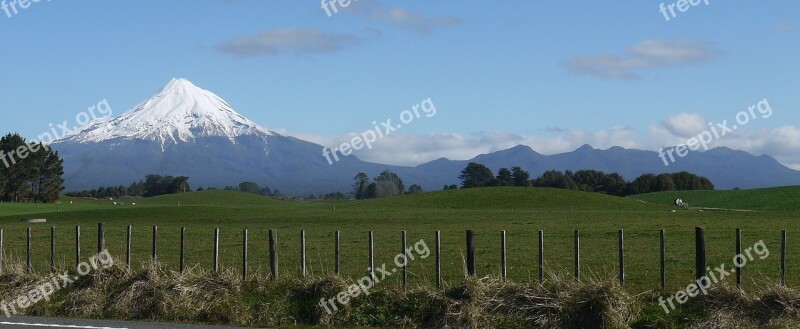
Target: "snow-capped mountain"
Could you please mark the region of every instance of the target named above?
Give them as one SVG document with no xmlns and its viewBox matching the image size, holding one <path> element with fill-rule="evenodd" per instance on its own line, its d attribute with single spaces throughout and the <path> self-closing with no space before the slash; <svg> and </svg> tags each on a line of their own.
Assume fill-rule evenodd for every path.
<svg viewBox="0 0 800 329">
<path fill-rule="evenodd" d="M 95 120 L 82 127 L 72 134 L 55 142 L 88 143 L 97 143 L 114 139 L 154 141 L 160 143 L 163 151 L 164 145 L 192 141 L 202 137 L 224 137 L 236 144 L 236 137 L 256 135 L 265 139 L 272 133 L 237 113 L 227 102 L 210 91 L 197 87 L 187 79 L 173 78 L 169 83 L 149 98 L 118 117 Z"/>
<path fill-rule="evenodd" d="M 366 163 L 353 156 L 341 159 L 335 166 L 329 165 L 322 155 L 322 146 L 269 131 L 237 113 L 226 101 L 209 91 L 199 88 L 186 79 L 172 79 L 167 85 L 145 100 L 118 117 L 94 120 L 74 133 L 56 141 L 51 145 L 64 159 L 66 187 L 69 191 L 115 185 L 127 185 L 150 174 L 159 174 L 189 176 L 192 186 L 213 187 L 234 186 L 243 181 L 251 181 L 290 193 L 316 193 L 339 190 L 348 186 L 354 175 L 361 171 L 376 175 L 388 166 Z"/>
<path fill-rule="evenodd" d="M 470 160 L 455 161 L 440 159 L 415 167 L 404 167 L 364 162 L 354 156 L 342 157 L 335 164 L 329 164 L 322 154 L 323 146 L 271 132 L 238 114 L 224 100 L 184 79 L 174 79 L 154 95 L 118 117 L 94 121 L 73 134 L 51 144 L 64 160 L 65 184 L 68 191 L 129 184 L 151 174 L 188 176 L 192 187 L 213 187 L 236 186 L 239 182 L 250 181 L 290 194 L 303 195 L 350 190 L 355 175 L 361 171 L 373 178 L 386 169 L 398 174 L 407 185 L 420 184 L 425 191 L 439 190 L 443 185 L 457 184 L 460 171 L 471 161 L 487 165 L 495 172 L 502 167 L 520 166 L 536 177 L 546 170 L 569 170 L 592 169 L 618 173 L 631 180 L 645 173 L 675 172 L 684 170 L 710 178 L 718 188 L 729 189 L 734 187 L 749 188 L 800 184 L 800 172 L 787 168 L 768 156 L 754 156 L 743 152 L 720 148 L 705 152 L 694 152 L 667 168 L 656 152 L 616 148 L 597 150 L 587 145 L 572 152 L 552 155 L 542 155 L 525 146 L 478 156 Z"/>
</svg>

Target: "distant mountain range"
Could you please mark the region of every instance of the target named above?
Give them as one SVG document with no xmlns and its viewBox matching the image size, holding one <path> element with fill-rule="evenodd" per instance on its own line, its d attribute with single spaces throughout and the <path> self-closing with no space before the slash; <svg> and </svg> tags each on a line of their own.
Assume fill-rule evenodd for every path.
<svg viewBox="0 0 800 329">
<path fill-rule="evenodd" d="M 332 165 L 322 156 L 323 146 L 270 131 L 243 117 L 221 98 L 211 92 L 197 87 L 186 79 L 173 79 L 149 98 L 118 117 L 96 120 L 51 144 L 64 159 L 66 187 L 68 191 L 115 185 L 127 185 L 151 173 L 189 176 L 192 187 L 221 187 L 251 181 L 277 189 L 286 194 L 306 195 L 349 190 L 357 173 L 364 172 L 373 177 L 387 169 L 397 173 L 407 185 L 419 184 L 427 191 L 441 189 L 444 185 L 457 184 L 460 171 L 470 162 L 480 162 L 495 171 L 502 167 L 520 166 L 534 177 L 549 169 L 566 170 L 592 169 L 618 173 L 630 181 L 642 174 L 685 171 L 708 177 L 720 189 L 769 187 L 800 184 L 800 172 L 786 167 L 767 155 L 758 156 L 726 148 L 718 148 L 703 152 L 693 152 L 667 167 L 656 152 L 614 147 L 607 150 L 599 150 L 586 145 L 571 152 L 544 156 L 525 146 L 519 146 L 465 160 L 438 159 L 415 167 L 386 165 L 362 161 L 355 156 L 343 157 Z"/>
</svg>

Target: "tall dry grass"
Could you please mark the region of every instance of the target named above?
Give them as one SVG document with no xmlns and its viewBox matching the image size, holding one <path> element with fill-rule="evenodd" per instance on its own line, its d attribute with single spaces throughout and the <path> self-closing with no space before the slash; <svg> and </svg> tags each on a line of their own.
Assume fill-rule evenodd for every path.
<svg viewBox="0 0 800 329">
<path fill-rule="evenodd" d="M 156 263 L 148 263 L 135 270 L 119 265 L 90 273 L 56 294 L 49 301 L 41 301 L 24 310 L 27 315 L 123 319 L 270 327 L 292 326 L 297 324 L 342 327 L 358 326 L 420 328 L 771 328 L 800 328 L 800 295 L 796 290 L 771 286 L 759 294 L 749 295 L 735 288 L 721 287 L 713 289 L 707 297 L 693 299 L 680 316 L 692 315 L 681 324 L 670 322 L 676 319 L 661 316 L 656 294 L 632 296 L 613 279 L 603 280 L 595 278 L 580 282 L 566 276 L 552 276 L 545 284 L 517 283 L 491 278 L 466 278 L 461 284 L 441 290 L 421 286 L 405 290 L 391 284 L 375 286 L 367 296 L 359 296 L 333 314 L 327 314 L 318 305 L 321 299 L 334 297 L 353 283 L 336 277 L 268 280 L 266 273 L 252 273 L 248 281 L 243 281 L 239 273 L 230 269 L 217 273 L 198 267 L 191 268 L 183 273 L 171 271 Z M 11 300 L 33 289 L 45 278 L 47 274 L 28 274 L 21 263 L 7 263 L 0 278 L 0 300 Z"/>
</svg>

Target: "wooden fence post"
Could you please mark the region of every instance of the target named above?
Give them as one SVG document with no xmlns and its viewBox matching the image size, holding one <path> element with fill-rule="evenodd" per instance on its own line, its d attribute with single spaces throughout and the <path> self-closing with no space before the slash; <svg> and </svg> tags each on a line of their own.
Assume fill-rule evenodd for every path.
<svg viewBox="0 0 800 329">
<path fill-rule="evenodd" d="M 335 275 L 338 276 L 340 275 L 340 232 L 336 230 L 335 235 L 335 252 L 334 250 L 335 258 Z"/>
<path fill-rule="evenodd" d="M 129 268 L 131 267 L 132 259 L 131 260 L 132 252 L 132 226 L 127 224 L 126 250 L 126 262 Z"/>
<path fill-rule="evenodd" d="M 476 262 L 475 247 L 476 249 L 474 231 L 470 230 L 466 230 L 467 267 L 467 275 L 471 277 L 476 277 Z"/>
<path fill-rule="evenodd" d="M 80 255 L 81 251 L 81 238 L 80 225 L 77 225 L 75 231 L 75 247 L 76 251 L 75 256 L 75 265 L 77 269 L 81 261 Z"/>
<path fill-rule="evenodd" d="M 32 269 L 31 254 L 31 240 L 32 238 L 31 233 L 31 229 L 29 226 L 27 229 L 27 247 L 26 266 L 26 270 L 29 274 L 30 273 Z"/>
<path fill-rule="evenodd" d="M 442 282 L 441 259 L 441 232 L 436 230 L 435 235 L 435 260 L 436 284 L 438 289 L 442 289 Z"/>
<path fill-rule="evenodd" d="M 185 269 L 185 246 L 186 228 L 182 226 L 181 230 L 180 245 L 180 252 L 179 269 L 180 273 L 184 273 Z"/>
<path fill-rule="evenodd" d="M 666 288 L 666 259 L 665 236 L 665 229 L 660 229 L 660 284 L 660 288 L 663 292 Z"/>
<path fill-rule="evenodd" d="M 369 265 L 370 277 L 373 282 L 377 281 L 376 280 L 374 264 L 374 235 L 373 231 L 369 231 L 368 233 L 369 253 Z"/>
<path fill-rule="evenodd" d="M 545 276 L 544 271 L 544 234 L 543 230 L 538 230 L 538 254 L 539 282 L 543 284 Z"/>
<path fill-rule="evenodd" d="M 618 245 L 619 267 L 619 279 L 620 285 L 625 285 L 625 273 L 624 250 L 624 230 L 620 229 L 618 232 Z"/>
<path fill-rule="evenodd" d="M 502 229 L 501 234 L 501 274 L 501 279 L 505 280 L 507 276 L 507 260 L 506 237 L 506 231 Z"/>
<path fill-rule="evenodd" d="M 703 227 L 695 227 L 696 247 L 695 263 L 696 267 L 696 279 L 699 280 L 706 276 L 706 254 L 705 235 L 705 231 Z"/>
<path fill-rule="evenodd" d="M 402 286 L 404 290 L 407 286 L 407 271 L 408 255 L 406 251 L 407 241 L 407 233 L 404 229 L 401 233 L 401 251 L 403 262 L 401 270 L 402 280 Z"/>
<path fill-rule="evenodd" d="M 157 245 L 158 230 L 158 226 L 153 226 L 152 233 L 152 261 L 157 262 L 157 251 L 158 243 Z"/>
<path fill-rule="evenodd" d="M 102 252 L 105 248 L 105 228 L 104 223 L 98 223 L 98 235 L 97 252 L 98 254 Z"/>
<path fill-rule="evenodd" d="M 739 257 L 742 253 L 741 244 L 741 229 L 737 227 L 736 232 L 736 244 L 735 259 Z M 742 267 L 740 266 L 736 266 L 734 262 L 734 264 L 736 275 L 736 280 L 737 288 L 740 289 L 742 288 Z"/>
<path fill-rule="evenodd" d="M 242 258 L 243 259 L 242 266 L 242 275 L 243 281 L 246 281 L 248 277 L 248 230 L 244 228 L 243 233 L 243 246 L 242 253 L 243 251 Z"/>
<path fill-rule="evenodd" d="M 51 273 L 55 273 L 55 227 L 51 225 L 50 236 L 50 269 Z"/>
<path fill-rule="evenodd" d="M 574 233 L 574 264 L 575 278 L 578 282 L 579 281 L 581 280 L 580 273 L 580 235 L 579 230 L 575 230 Z"/>
<path fill-rule="evenodd" d="M 300 234 L 300 276 L 305 278 L 306 274 L 306 240 L 305 231 L 301 231 Z"/>
<path fill-rule="evenodd" d="M 220 264 L 219 259 L 219 236 L 220 230 L 219 228 L 215 228 L 214 232 L 213 241 L 213 265 L 214 273 L 218 273 L 219 271 Z"/>
<path fill-rule="evenodd" d="M 782 287 L 785 287 L 786 260 L 786 256 L 787 238 L 786 231 L 785 229 L 781 231 L 781 246 L 780 269 L 780 283 Z"/>
<path fill-rule="evenodd" d="M 4 274 L 3 273 L 3 269 L 4 251 L 4 233 L 3 229 L 0 229 L 0 275 Z"/>
<path fill-rule="evenodd" d="M 277 230 L 269 230 L 269 248 L 270 268 L 271 280 L 277 280 L 278 276 L 278 264 L 277 241 Z"/>
</svg>

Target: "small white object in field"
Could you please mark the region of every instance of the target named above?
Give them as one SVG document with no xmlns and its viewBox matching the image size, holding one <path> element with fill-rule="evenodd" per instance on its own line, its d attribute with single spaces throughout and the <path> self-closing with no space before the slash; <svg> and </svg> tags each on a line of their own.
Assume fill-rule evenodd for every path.
<svg viewBox="0 0 800 329">
<path fill-rule="evenodd" d="M 135 206 L 136 204 L 137 203 L 132 203 L 132 206 Z"/>
<path fill-rule="evenodd" d="M 113 202 L 114 205 L 117 205 L 117 202 Z"/>
<path fill-rule="evenodd" d="M 70 201 L 70 204 L 73 204 L 73 201 Z"/>
<path fill-rule="evenodd" d="M 674 213 L 677 211 L 675 210 L 670 211 L 673 213 Z"/>
<path fill-rule="evenodd" d="M 704 212 L 704 210 L 702 209 L 700 209 L 699 212 Z"/>
</svg>

